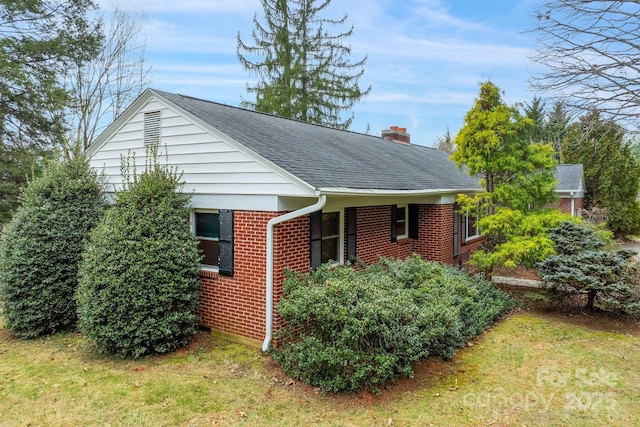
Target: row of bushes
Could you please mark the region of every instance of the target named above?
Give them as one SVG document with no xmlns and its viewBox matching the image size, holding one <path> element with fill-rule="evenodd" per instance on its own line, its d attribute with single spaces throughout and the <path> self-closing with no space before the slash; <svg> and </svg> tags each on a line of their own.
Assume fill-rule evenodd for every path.
<svg viewBox="0 0 640 427">
<path fill-rule="evenodd" d="M 79 329 L 96 344 L 98 350 L 130 357 L 153 353 L 165 353 L 188 343 L 196 331 L 200 257 L 195 239 L 189 228 L 189 196 L 180 192 L 181 180 L 176 172 L 158 163 L 156 153 L 150 152 L 151 161 L 139 176 L 135 174 L 122 190 L 116 192 L 113 206 L 108 209 L 104 196 L 104 181 L 90 168 L 86 159 L 81 156 L 48 164 L 43 175 L 29 182 L 22 196 L 21 205 L 3 234 L 0 244 L 0 301 L 8 329 L 17 337 L 32 338 L 52 333 Z"/>
<path fill-rule="evenodd" d="M 472 278 L 456 268 L 426 261 L 416 255 L 404 261 L 383 259 L 380 264 L 358 269 L 347 266 L 332 268 L 324 266 L 307 275 L 289 273 L 285 281 L 285 296 L 277 307 L 287 326 L 277 334 L 281 344 L 272 350 L 272 355 L 289 375 L 329 392 L 351 392 L 364 388 L 376 391 L 385 383 L 403 376 L 413 376 L 413 364 L 429 356 L 452 357 L 457 350 L 482 331 L 515 303 L 512 299 L 481 278 Z"/>
</svg>

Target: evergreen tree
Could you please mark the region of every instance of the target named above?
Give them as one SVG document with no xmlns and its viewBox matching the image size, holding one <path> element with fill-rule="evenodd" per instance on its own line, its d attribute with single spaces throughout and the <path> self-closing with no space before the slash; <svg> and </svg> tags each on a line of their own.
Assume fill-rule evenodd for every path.
<svg viewBox="0 0 640 427">
<path fill-rule="evenodd" d="M 537 142 L 551 144 L 556 153 L 555 157 L 557 161 L 561 161 L 562 143 L 567 133 L 567 130 L 570 123 L 570 119 L 566 110 L 565 104 L 559 101 L 555 103 L 552 110 L 548 111 L 544 100 L 536 96 L 531 103 L 526 103 L 524 107 L 524 116 L 531 120 L 531 124 L 528 132 L 530 142 Z"/>
<path fill-rule="evenodd" d="M 484 192 L 475 198 L 473 204 L 481 203 L 483 212 L 493 214 L 498 206 L 522 210 L 535 209 L 546 205 L 555 199 L 554 183 L 555 185 L 553 151 L 549 145 L 537 143 L 530 143 L 528 135 L 532 125 L 532 120 L 520 114 L 517 108 L 508 106 L 502 101 L 499 88 L 491 82 L 481 84 L 480 93 L 473 108 L 467 113 L 463 126 L 454 141 L 457 147 L 451 158 L 457 165 L 467 167 L 471 175 L 479 175 Z"/>
<path fill-rule="evenodd" d="M 552 110 L 547 115 L 545 126 L 546 143 L 547 142 L 551 144 L 556 152 L 556 159 L 561 162 L 562 158 L 562 144 L 567 133 L 570 122 L 571 121 L 564 103 L 557 101 L 554 105 Z"/>
<path fill-rule="evenodd" d="M 530 142 L 533 120 L 520 114 L 517 108 L 508 106 L 502 101 L 499 88 L 491 82 L 484 82 L 480 88 L 480 93 L 473 108 L 466 114 L 463 127 L 454 140 L 457 147 L 451 158 L 460 167 L 465 166 L 470 174 L 478 176 L 484 191 L 473 196 L 462 195 L 457 198 L 461 213 L 477 217 L 477 226 L 486 240 L 483 249 L 475 252 L 471 260 L 489 279 L 495 265 L 513 266 L 517 263 L 531 265 L 553 252 L 552 242 L 544 235 L 548 227 L 557 225 L 563 219 L 559 212 L 528 212 L 542 208 L 556 199 L 554 170 L 556 164 L 552 147 L 547 144 Z"/>
<path fill-rule="evenodd" d="M 81 63 L 92 56 L 99 39 L 95 27 L 88 17 L 88 13 L 95 6 L 91 0 L 71 0 L 67 1 L 45 0 L 19 1 L 0 0 L 0 152 L 1 156 L 0 193 L 0 223 L 10 218 L 17 205 L 17 196 L 27 176 L 42 169 L 42 158 L 51 153 L 53 147 L 63 141 L 65 132 L 63 116 L 70 100 L 68 91 L 63 87 L 63 77 L 73 64 Z"/>
<path fill-rule="evenodd" d="M 524 107 L 524 115 L 532 121 L 528 131 L 530 142 L 546 142 L 546 107 L 545 102 L 539 97 L 535 96 L 530 104 L 526 103 Z"/>
<path fill-rule="evenodd" d="M 0 247 L 0 298 L 8 329 L 17 336 L 31 338 L 60 331 L 75 329 L 77 320 L 74 295 L 78 285 L 78 268 L 89 232 L 102 214 L 105 204 L 102 194 L 102 184 L 83 156 L 79 156 L 73 159 L 49 162 L 41 177 L 31 180 L 25 188 L 21 205 L 4 232 Z"/>
<path fill-rule="evenodd" d="M 62 2 L 53 0 L 14 1 L 2 0 L 0 4 L 0 42 L 2 46 L 0 58 L 0 133 L 1 143 L 6 146 L 23 146 L 28 143 L 46 147 L 62 139 L 64 131 L 61 118 L 70 96 L 63 86 L 62 78 L 71 64 L 84 61 L 92 56 L 98 41 L 97 34 L 87 15 L 94 6 L 91 0 L 73 0 Z"/>
<path fill-rule="evenodd" d="M 562 154 L 564 163 L 580 163 L 584 165 L 585 183 L 585 207 L 606 207 L 609 215 L 609 228 L 617 235 L 633 234 L 640 230 L 640 207 L 636 199 L 640 181 L 640 165 L 632 153 L 631 142 L 625 139 L 625 129 L 612 120 L 604 120 L 598 112 L 594 111 L 578 119 L 579 121 L 571 125 L 564 142 Z"/>
<path fill-rule="evenodd" d="M 434 147 L 441 151 L 451 154 L 455 151 L 455 147 L 453 141 L 454 139 L 451 134 L 449 128 L 447 128 L 445 135 L 437 138 L 436 142 Z"/>
<path fill-rule="evenodd" d="M 569 295 L 585 295 L 587 299 L 585 309 L 592 312 L 596 307 L 606 310 L 618 311 L 637 317 L 640 305 L 632 285 L 634 276 L 638 272 L 630 265 L 629 260 L 636 253 L 627 250 L 609 251 L 604 248 L 605 243 L 601 241 L 595 231 L 585 226 L 572 223 L 563 223 L 549 233 L 555 244 L 557 254 L 549 257 L 538 265 L 539 272 L 552 298 L 561 299 Z"/>
<path fill-rule="evenodd" d="M 77 295 L 80 330 L 94 342 L 99 350 L 128 357 L 137 357 L 148 354 L 169 352 L 187 344 L 196 332 L 198 323 L 196 311 L 198 302 L 200 259 L 195 238 L 189 226 L 189 194 L 182 193 L 180 177 L 175 171 L 158 163 L 157 154 L 149 153 L 153 160 L 142 174 L 132 177 L 132 181 L 116 193 L 115 204 L 96 227 L 87 245 L 80 271 L 80 284 Z M 127 179 L 128 172 L 124 166 L 123 173 Z"/>
<path fill-rule="evenodd" d="M 15 147 L 5 146 L 0 144 L 0 173 L 0 230 L 2 229 L 2 225 L 8 223 L 20 202 L 19 197 L 22 188 L 26 183 L 29 175 L 34 176 L 39 176 L 41 172 L 42 166 L 39 159 L 47 154 L 47 151 L 32 147 Z"/>
<path fill-rule="evenodd" d="M 358 83 L 364 72 L 366 57 L 356 62 L 350 62 L 351 47 L 342 42 L 353 34 L 353 28 L 332 35 L 325 27 L 346 24 L 347 16 L 339 20 L 323 18 L 319 15 L 330 5 L 330 0 L 293 0 L 261 0 L 265 22 L 261 23 L 255 14 L 253 19 L 255 26 L 252 35 L 254 45 L 245 44 L 238 33 L 237 40 L 237 56 L 244 69 L 258 77 L 257 85 L 248 87 L 248 92 L 256 95 L 256 102 L 244 101 L 243 106 L 263 112 L 348 130 L 353 120 L 353 113 L 345 121 L 341 116 L 343 112 L 348 112 L 355 104 L 369 94 L 371 87 L 362 90 Z"/>
</svg>

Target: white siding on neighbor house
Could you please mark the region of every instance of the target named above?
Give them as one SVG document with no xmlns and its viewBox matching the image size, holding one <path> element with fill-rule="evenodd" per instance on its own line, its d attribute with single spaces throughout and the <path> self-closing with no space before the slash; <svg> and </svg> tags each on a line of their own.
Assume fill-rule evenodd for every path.
<svg viewBox="0 0 640 427">
<path fill-rule="evenodd" d="M 110 139 L 91 156 L 90 164 L 99 171 L 104 171 L 111 186 L 119 188 L 122 182 L 121 171 L 121 156 L 134 155 L 138 172 L 144 169 L 146 154 L 146 148 L 143 142 L 143 118 L 145 112 L 161 111 L 161 137 L 159 149 L 161 163 L 165 162 L 165 152 L 170 166 L 176 166 L 183 174 L 184 190 L 195 195 L 303 195 L 308 194 L 308 190 L 294 183 L 283 174 L 278 173 L 205 129 L 157 101 L 152 100 L 112 135 Z"/>
</svg>

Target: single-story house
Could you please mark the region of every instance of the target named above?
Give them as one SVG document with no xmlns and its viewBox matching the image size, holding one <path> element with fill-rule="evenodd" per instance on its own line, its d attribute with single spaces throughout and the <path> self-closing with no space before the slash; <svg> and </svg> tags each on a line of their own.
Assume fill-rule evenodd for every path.
<svg viewBox="0 0 640 427">
<path fill-rule="evenodd" d="M 583 207 L 585 185 L 584 184 L 583 164 L 560 164 L 556 166 L 556 191 L 559 198 L 558 209 L 564 213 L 568 213 L 573 216 L 577 215 L 578 211 Z"/>
<path fill-rule="evenodd" d="M 186 96 L 148 89 L 109 126 L 87 150 L 91 165 L 104 173 L 116 188 L 122 183 L 120 157 L 135 154 L 138 164 L 143 164 L 147 144 L 159 144 L 170 165 L 183 172 L 184 190 L 191 193 L 191 224 L 204 256 L 201 272 L 201 324 L 213 330 L 245 338 L 267 348 L 281 320 L 273 308 L 283 294 L 283 272 L 287 269 L 304 273 L 324 262 L 344 263 L 356 258 L 366 263 L 375 263 L 381 256 L 403 258 L 417 252 L 425 259 L 461 265 L 483 241 L 472 219 L 456 214 L 454 204 L 458 194 L 471 194 L 481 191 L 476 180 L 457 168 L 445 153 L 433 148 L 411 144 L 406 129 L 394 127 L 383 132 L 382 137 L 335 129 L 247 110 Z"/>
</svg>

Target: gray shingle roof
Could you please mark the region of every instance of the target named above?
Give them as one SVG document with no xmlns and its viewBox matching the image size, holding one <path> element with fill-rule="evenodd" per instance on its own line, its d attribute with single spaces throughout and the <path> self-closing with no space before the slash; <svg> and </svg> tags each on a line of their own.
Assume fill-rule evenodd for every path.
<svg viewBox="0 0 640 427">
<path fill-rule="evenodd" d="M 555 176 L 557 180 L 556 191 L 584 191 L 583 176 L 583 164 L 558 164 L 556 168 Z"/>
<path fill-rule="evenodd" d="M 478 190 L 477 181 L 458 169 L 445 153 L 433 148 L 416 145 L 405 145 L 389 141 L 380 137 L 335 129 L 234 107 L 181 95 L 154 90 L 157 94 L 227 135 L 251 150 L 316 188 L 342 188 L 355 189 L 427 191 L 442 190 Z"/>
</svg>

